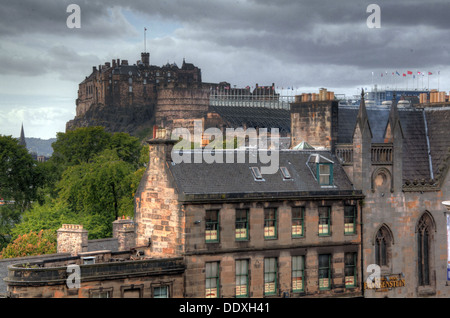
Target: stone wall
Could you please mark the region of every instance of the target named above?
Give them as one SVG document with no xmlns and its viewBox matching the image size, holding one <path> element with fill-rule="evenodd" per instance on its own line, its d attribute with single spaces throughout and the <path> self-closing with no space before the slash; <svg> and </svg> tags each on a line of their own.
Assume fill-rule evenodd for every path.
<svg viewBox="0 0 450 318">
<path fill-rule="evenodd" d="M 10 269 L 6 281 L 8 285 L 9 296 L 13 298 L 84 298 L 99 297 L 100 292 L 111 298 L 150 298 L 155 296 L 155 288 L 166 286 L 171 298 L 183 298 L 184 284 L 183 274 L 185 269 L 182 258 L 176 259 L 152 259 L 133 261 L 110 262 L 86 265 L 79 265 L 79 286 L 74 285 L 74 280 L 68 276 L 75 272 L 67 267 L 68 261 L 50 266 L 50 264 L 44 268 L 30 264 L 16 265 Z M 74 259 L 69 261 L 73 263 Z"/>
<path fill-rule="evenodd" d="M 300 201 L 238 203 L 232 204 L 209 204 L 187 205 L 185 210 L 186 220 L 186 297 L 205 297 L 205 264 L 209 262 L 218 262 L 220 275 L 220 297 L 235 297 L 236 275 L 236 260 L 246 259 L 249 263 L 249 297 L 264 297 L 264 258 L 273 257 L 277 259 L 278 272 L 276 297 L 282 297 L 286 294 L 290 297 L 310 297 L 314 296 L 323 297 L 335 296 L 344 297 L 361 296 L 362 289 L 360 279 L 361 261 L 361 246 L 360 213 L 358 213 L 356 233 L 351 235 L 344 235 L 344 204 L 350 204 L 358 206 L 358 200 L 338 200 Z M 306 286 L 304 292 L 293 294 L 291 278 L 292 256 L 304 256 L 306 264 L 305 276 Z M 349 289 L 344 287 L 344 255 L 348 252 L 353 252 L 358 254 L 356 265 L 359 279 L 356 287 Z M 327 291 L 319 290 L 318 281 L 318 254 L 331 254 L 331 289 Z M 236 209 L 249 208 L 250 226 L 249 239 L 244 241 L 237 241 L 235 237 L 235 225 Z M 219 210 L 219 242 L 207 242 L 205 238 L 205 210 Z M 278 207 L 277 222 L 277 237 L 273 239 L 264 239 L 264 207 Z M 332 235 L 322 237 L 318 236 L 318 206 L 331 206 L 332 214 Z M 304 225 L 305 232 L 303 237 L 293 238 L 291 228 L 291 210 L 293 206 L 305 206 Z"/>
<path fill-rule="evenodd" d="M 209 106 L 209 89 L 205 89 L 193 87 L 192 88 L 180 87 L 169 87 L 158 90 L 158 97 L 155 112 L 155 121 L 156 125 L 170 129 L 172 128 L 172 121 L 175 119 L 203 118 L 207 114 Z"/>
<path fill-rule="evenodd" d="M 364 218 L 364 264 L 363 268 L 364 280 L 371 274 L 365 271 L 369 265 L 375 263 L 375 236 L 381 225 L 386 225 L 391 231 L 393 243 L 390 247 L 390 262 L 387 267 L 381 267 L 381 276 L 400 275 L 405 280 L 405 286 L 394 288 L 369 289 L 364 292 L 367 297 L 450 297 L 450 290 L 447 279 L 447 234 L 445 208 L 441 202 L 450 199 L 450 178 L 448 174 L 440 191 L 402 191 L 386 192 L 378 190 L 367 192 L 364 202 L 363 214 Z M 418 277 L 418 263 L 417 228 L 419 220 L 424 213 L 431 215 L 435 226 L 431 234 L 433 238 L 430 248 L 431 257 L 430 264 L 430 274 L 431 281 L 429 286 L 419 286 Z"/>
</svg>

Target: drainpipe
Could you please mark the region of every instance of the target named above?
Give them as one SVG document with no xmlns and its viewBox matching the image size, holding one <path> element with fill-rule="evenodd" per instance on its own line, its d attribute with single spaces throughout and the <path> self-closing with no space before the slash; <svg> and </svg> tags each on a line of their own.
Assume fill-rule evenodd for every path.
<svg viewBox="0 0 450 318">
<path fill-rule="evenodd" d="M 363 204 L 360 200 L 360 231 L 361 243 L 360 241 L 361 259 L 361 284 L 362 296 L 364 299 L 364 274 L 363 276 L 364 270 L 364 258 L 363 256 L 364 252 L 363 228 Z"/>
</svg>

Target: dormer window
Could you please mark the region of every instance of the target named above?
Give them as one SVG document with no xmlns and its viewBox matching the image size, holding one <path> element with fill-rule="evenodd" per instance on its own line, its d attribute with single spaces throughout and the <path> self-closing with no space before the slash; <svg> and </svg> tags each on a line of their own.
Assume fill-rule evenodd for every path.
<svg viewBox="0 0 450 318">
<path fill-rule="evenodd" d="M 320 185 L 332 185 L 332 175 L 333 165 L 330 163 L 319 163 L 317 166 L 317 178 L 319 181 Z"/>
<path fill-rule="evenodd" d="M 312 154 L 309 158 L 307 164 L 311 170 L 319 184 L 319 185 L 324 186 L 333 186 L 333 161 L 321 155 L 317 154 Z"/>
</svg>

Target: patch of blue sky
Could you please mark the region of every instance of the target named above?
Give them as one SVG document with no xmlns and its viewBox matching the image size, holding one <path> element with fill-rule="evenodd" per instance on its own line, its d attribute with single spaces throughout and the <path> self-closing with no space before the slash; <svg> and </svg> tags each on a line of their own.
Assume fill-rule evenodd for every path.
<svg viewBox="0 0 450 318">
<path fill-rule="evenodd" d="M 183 27 L 180 23 L 161 18 L 155 15 L 153 16 L 146 14 L 133 11 L 134 10 L 123 9 L 122 12 L 123 16 L 127 19 L 127 21 L 137 30 L 143 39 L 144 29 L 145 28 L 147 29 L 146 34 L 147 39 L 154 38 L 159 38 L 172 35 L 176 30 Z"/>
</svg>

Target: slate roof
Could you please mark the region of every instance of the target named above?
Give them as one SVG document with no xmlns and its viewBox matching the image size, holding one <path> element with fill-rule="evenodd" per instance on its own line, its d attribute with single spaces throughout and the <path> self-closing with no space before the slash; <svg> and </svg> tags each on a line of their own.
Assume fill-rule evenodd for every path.
<svg viewBox="0 0 450 318">
<path fill-rule="evenodd" d="M 229 199 L 253 199 L 293 197 L 299 197 L 345 195 L 352 195 L 356 192 L 336 157 L 327 151 L 311 151 L 279 150 L 279 166 L 287 168 L 292 178 L 285 181 L 280 170 L 273 174 L 263 174 L 264 181 L 256 181 L 250 167 L 268 166 L 270 164 L 249 163 L 249 157 L 246 157 L 245 163 L 223 163 L 181 163 L 168 165 L 171 176 L 180 196 L 180 201 L 212 200 L 217 199 L 223 201 Z M 333 186 L 321 187 L 310 169 L 306 164 L 311 154 L 319 154 L 334 162 L 333 174 L 334 178 Z M 233 153 L 238 154 L 239 150 Z"/>
<path fill-rule="evenodd" d="M 450 108 L 425 108 L 425 115 L 430 143 L 430 153 L 432 161 L 432 166 L 434 178 L 439 174 L 445 170 L 443 166 L 449 164 L 450 148 Z"/>
<path fill-rule="evenodd" d="M 284 132 L 289 133 L 290 131 L 290 111 L 286 109 L 274 109 L 263 107 L 251 107 L 229 106 L 210 106 L 210 110 L 218 114 L 232 127 L 244 127 L 244 123 L 247 128 L 251 127 L 254 128 L 279 128 L 280 133 Z"/>
<path fill-rule="evenodd" d="M 399 108 L 398 111 L 400 122 L 404 135 L 403 148 L 403 180 L 410 180 L 421 179 L 430 180 L 430 175 L 428 149 L 426 133 L 426 126 L 422 110 L 410 108 Z M 369 122 L 373 136 L 372 143 L 383 143 L 385 131 L 389 117 L 390 107 L 377 106 L 371 107 L 366 106 Z M 352 143 L 352 137 L 356 122 L 356 118 L 359 106 L 345 106 L 339 108 L 338 127 L 338 143 Z M 444 127 L 442 123 L 433 122 L 429 124 L 433 125 L 438 132 Z M 433 138 L 430 138 L 430 146 L 434 143 Z"/>
<path fill-rule="evenodd" d="M 129 72 L 131 72 L 132 76 L 136 76 L 139 74 L 139 70 L 137 66 L 135 65 L 120 65 L 113 69 L 113 74 L 128 75 L 129 75 Z"/>
</svg>

